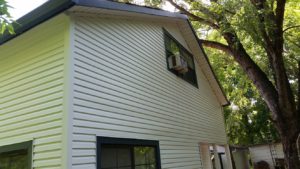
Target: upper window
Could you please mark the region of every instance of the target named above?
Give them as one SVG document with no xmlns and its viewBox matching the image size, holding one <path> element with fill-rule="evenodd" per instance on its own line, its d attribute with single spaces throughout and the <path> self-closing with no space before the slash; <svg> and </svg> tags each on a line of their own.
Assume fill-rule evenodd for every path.
<svg viewBox="0 0 300 169">
<path fill-rule="evenodd" d="M 24 142 L 26 143 L 22 143 L 6 146 L 0 147 L 0 169 L 30 169 L 31 167 L 32 142 Z"/>
<path fill-rule="evenodd" d="M 170 71 L 181 78 L 195 86 L 197 86 L 197 81 L 195 69 L 194 60 L 193 55 L 186 49 L 169 33 L 164 29 L 165 44 L 166 54 L 168 69 Z"/>
<path fill-rule="evenodd" d="M 104 137 L 98 137 L 97 142 L 98 147 L 97 152 L 98 160 L 97 158 L 98 169 L 160 169 L 160 160 L 159 155 L 158 142 L 156 141 L 129 139 L 110 138 Z"/>
</svg>

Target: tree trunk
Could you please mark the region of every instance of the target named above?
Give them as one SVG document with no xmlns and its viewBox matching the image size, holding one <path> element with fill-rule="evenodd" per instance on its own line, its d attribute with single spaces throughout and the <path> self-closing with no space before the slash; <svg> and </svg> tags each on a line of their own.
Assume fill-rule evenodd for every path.
<svg viewBox="0 0 300 169">
<path fill-rule="evenodd" d="M 289 135 L 289 133 L 296 133 L 296 131 L 286 131 L 286 135 L 282 136 L 281 139 L 283 147 L 283 149 L 285 156 L 285 164 L 287 165 L 286 168 L 291 169 L 300 169 L 300 163 L 298 154 L 297 149 L 297 138 L 298 134 L 295 134 Z"/>
<path fill-rule="evenodd" d="M 289 102 L 292 98 L 288 92 L 292 92 L 286 89 L 285 94 L 278 94 L 278 91 L 268 79 L 265 74 L 254 62 L 250 57 L 237 37 L 234 33 L 224 33 L 223 35 L 231 49 L 234 59 L 238 62 L 257 88 L 259 92 L 264 99 L 268 106 L 271 111 L 272 119 L 281 137 L 285 156 L 285 161 L 287 169 L 300 169 L 300 163 L 297 150 L 297 146 L 296 144 L 298 135 L 300 131 L 300 123 L 298 119 L 298 115 L 296 111 L 295 105 L 293 101 Z M 284 68 L 280 67 L 276 67 L 281 70 L 284 71 Z M 281 80 L 286 80 L 284 79 L 278 79 Z"/>
<path fill-rule="evenodd" d="M 288 169 L 300 169 L 300 157 L 297 150 L 297 140 L 300 133 L 300 126 L 299 128 L 300 123 L 298 119 L 297 121 L 297 118 L 290 117 L 289 120 L 286 120 L 286 123 L 282 124 L 275 123 L 275 125 L 280 133 L 282 145 L 283 145 L 283 149 L 286 167 Z M 285 126 L 285 128 L 278 128 L 281 126 Z M 281 123 L 283 122 L 282 120 Z"/>
</svg>

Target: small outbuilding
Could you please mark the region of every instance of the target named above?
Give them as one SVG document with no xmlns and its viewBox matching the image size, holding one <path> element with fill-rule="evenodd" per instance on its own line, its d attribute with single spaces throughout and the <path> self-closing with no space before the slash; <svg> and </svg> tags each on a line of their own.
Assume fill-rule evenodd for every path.
<svg viewBox="0 0 300 169">
<path fill-rule="evenodd" d="M 279 169 L 284 168 L 284 157 L 283 148 L 281 143 L 271 143 L 269 144 L 264 144 L 254 145 L 249 147 L 249 150 L 253 164 L 263 161 L 267 162 L 270 168 L 271 169 Z"/>
</svg>

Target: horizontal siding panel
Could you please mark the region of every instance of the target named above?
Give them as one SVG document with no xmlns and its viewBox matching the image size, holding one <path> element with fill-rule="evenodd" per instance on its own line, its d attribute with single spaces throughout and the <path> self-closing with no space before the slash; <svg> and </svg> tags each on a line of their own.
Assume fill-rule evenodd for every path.
<svg viewBox="0 0 300 169">
<path fill-rule="evenodd" d="M 62 152 L 59 150 L 51 150 L 51 151 L 36 153 L 38 154 L 34 154 L 33 159 L 34 160 L 43 160 L 51 158 L 60 158 L 62 156 Z"/>
<path fill-rule="evenodd" d="M 4 130 L 4 132 L 1 132 L 0 139 L 5 138 L 7 138 L 11 136 L 16 136 L 26 135 L 26 134 L 38 132 L 43 130 L 47 130 L 55 127 L 62 126 L 62 124 L 61 120 L 55 120 L 57 121 L 53 121 L 46 123 L 39 123 L 34 126 L 26 126 L 26 128 L 17 128 L 10 131 L 9 131 Z"/>
<path fill-rule="evenodd" d="M 36 131 L 33 132 L 20 135 L 12 136 L 4 138 L 1 138 L 1 146 L 3 145 L 7 145 L 16 143 L 20 143 L 22 139 L 23 140 L 26 141 L 30 140 L 34 140 L 31 138 L 35 138 L 37 139 L 41 137 L 45 137 L 50 135 L 48 134 L 51 133 L 51 135 L 59 135 L 63 132 L 62 131 L 61 127 L 55 127 L 44 130 Z"/>
<path fill-rule="evenodd" d="M 95 165 L 96 161 L 96 156 L 94 155 L 92 156 L 87 156 L 79 157 L 75 157 L 72 159 L 72 163 L 76 165 L 77 164 L 87 164 L 94 163 Z"/>
<path fill-rule="evenodd" d="M 106 83 L 102 81 L 98 80 L 95 80 L 88 78 L 83 79 L 76 79 L 76 82 L 80 83 L 80 86 L 79 84 L 75 86 L 75 90 L 80 91 L 87 93 L 100 93 L 109 94 L 120 98 L 124 98 L 131 101 L 136 102 L 141 102 L 143 101 L 148 103 L 148 105 L 154 105 L 155 107 L 164 108 L 168 111 L 172 111 L 176 114 L 176 111 L 183 111 L 187 112 L 184 114 L 180 114 L 180 116 L 186 116 L 195 118 L 202 119 L 206 117 L 205 114 L 200 113 L 198 112 L 202 110 L 197 109 L 196 105 L 191 105 L 188 107 L 189 105 L 178 103 L 180 101 L 179 99 L 176 105 L 176 101 L 167 101 L 170 100 L 170 94 L 169 97 L 165 96 L 162 96 L 162 98 L 154 97 L 150 94 L 142 91 L 136 90 L 134 92 L 134 89 L 130 90 L 127 89 L 119 86 L 120 85 L 113 85 L 110 83 Z M 208 111 L 209 109 L 205 109 L 204 107 L 202 111 Z M 77 75 L 81 77 L 84 75 Z M 76 88 L 82 88 L 80 89 L 76 90 L 78 89 Z"/>
<path fill-rule="evenodd" d="M 61 74 L 62 72 L 58 72 L 59 69 L 61 71 L 62 65 L 62 60 L 60 60 L 58 61 L 60 65 L 47 65 L 47 67 L 41 67 L 43 68 L 39 69 L 39 72 L 32 72 L 26 77 L 22 77 L 22 79 L 15 79 L 13 82 L 13 80 L 5 86 L 3 86 L 0 88 L 4 90 L 2 91 L 7 91 L 7 89 L 14 89 L 20 87 L 20 85 L 27 85 L 31 83 L 32 82 L 49 75 L 56 74 L 57 76 L 61 76 L 63 74 Z M 4 96 L 6 96 L 6 93 L 4 93 Z M 8 91 L 7 94 L 10 94 Z M 26 90 L 26 86 L 24 86 L 25 88 Z M 43 80 L 45 80 L 44 78 Z"/>
<path fill-rule="evenodd" d="M 90 149 L 76 149 L 74 148 L 73 152 L 72 150 L 73 157 L 77 157 L 88 156 L 94 156 L 96 153 L 96 151 L 94 147 Z"/>
<path fill-rule="evenodd" d="M 77 134 L 84 134 L 89 133 L 87 134 L 92 134 L 96 133 L 99 136 L 111 137 L 130 138 L 141 139 L 156 140 L 168 142 L 184 142 L 191 143 L 195 146 L 199 145 L 193 141 L 195 140 L 184 138 L 179 136 L 175 137 L 166 136 L 161 134 L 160 132 L 159 134 L 155 133 L 149 134 L 149 133 L 129 131 L 128 132 L 128 128 L 124 128 L 127 129 L 127 130 L 117 129 L 97 128 L 91 128 L 93 127 L 88 128 L 80 126 L 78 127 L 74 127 L 73 131 Z M 209 141 L 204 139 L 203 139 L 205 142 Z M 199 137 L 199 139 L 202 139 L 203 138 Z M 116 126 L 112 126 L 115 128 L 116 128 Z M 220 144 L 222 144 L 221 141 Z"/>
<path fill-rule="evenodd" d="M 44 83 L 40 83 L 34 86 L 27 86 L 30 88 L 24 88 L 24 90 L 20 90 L 19 92 L 15 94 L 17 98 L 27 97 L 26 96 L 28 95 L 38 93 L 48 89 L 50 89 L 54 87 L 61 86 L 63 82 L 63 79 L 62 81 L 61 76 L 59 76 L 56 78 L 51 78 L 51 75 L 46 77 L 49 77 L 47 78 L 48 80 Z M 10 94 L 5 97 L 3 97 L 3 105 L 6 102 L 11 101 L 15 99 L 14 95 Z"/>
<path fill-rule="evenodd" d="M 33 112 L 27 113 L 21 116 L 14 117 L 13 113 L 12 115 L 11 113 L 10 116 L 5 116 L 8 118 L 2 119 L 0 121 L 0 127 L 3 127 L 11 124 L 18 123 L 23 121 L 27 121 L 27 120 L 39 118 L 43 116 L 47 116 L 53 114 L 57 114 L 57 112 L 61 112 L 62 111 L 62 107 L 54 106 L 55 107 L 45 109 L 43 112 L 43 114 L 40 113 L 40 110 L 35 111 Z M 16 112 L 15 114 L 17 114 Z"/>
<path fill-rule="evenodd" d="M 16 99 L 13 99 L 7 102 L 3 103 L 3 109 L 10 107 L 13 107 L 27 102 L 32 98 L 42 98 L 57 92 L 61 92 L 63 90 L 62 83 L 58 84 L 56 85 L 58 86 L 54 86 L 50 88 L 46 88 L 42 91 L 37 92 L 33 92 L 33 93 L 21 96 Z"/>
<path fill-rule="evenodd" d="M 140 108 L 139 105 L 126 104 L 118 100 L 118 104 L 115 107 L 117 108 L 113 111 L 106 111 L 106 105 L 112 105 L 117 102 L 102 98 L 96 98 L 93 102 L 89 102 L 85 100 L 75 100 L 76 108 L 80 109 L 79 113 L 84 114 L 88 114 L 85 116 L 92 116 L 89 118 L 93 118 L 96 116 L 105 116 L 113 118 L 118 118 L 123 114 L 127 116 L 132 119 L 135 116 L 137 116 L 136 120 L 140 119 L 139 123 L 143 123 L 143 120 L 147 121 L 146 124 L 157 125 L 163 125 L 164 127 L 173 128 L 184 130 L 185 128 L 191 132 L 198 132 L 205 131 L 207 128 L 201 126 L 201 121 L 204 122 L 202 119 L 198 121 L 200 124 L 192 120 L 184 121 L 184 118 L 173 115 L 172 113 L 168 114 L 161 110 L 157 110 L 148 108 Z M 84 96 L 85 99 L 90 97 Z M 184 114 L 184 111 L 180 112 Z M 100 102 L 103 104 L 98 104 Z M 223 127 L 222 125 L 218 127 Z M 205 134 L 204 132 L 200 134 Z M 205 132 L 208 134 L 210 133 Z M 214 126 L 217 127 L 219 126 Z"/>
<path fill-rule="evenodd" d="M 0 128 L 0 133 L 7 131 L 13 132 L 12 131 L 28 127 L 32 126 L 36 126 L 40 124 L 43 124 L 58 120 L 60 120 L 62 118 L 62 114 L 58 112 L 54 112 L 53 114 L 48 115 L 39 117 L 26 120 L 16 123 L 18 124 L 13 123 L 5 125 L 5 128 L 1 130 Z"/>
<path fill-rule="evenodd" d="M 54 18 L 34 28 L 12 40 L 0 46 L 1 53 L 0 60 L 0 146 L 28 141 L 33 141 L 33 169 L 61 169 L 63 163 L 62 159 L 63 153 L 62 139 L 63 129 L 63 115 L 64 109 L 63 105 L 64 97 L 64 86 L 65 58 L 66 54 L 65 49 L 65 34 L 67 30 L 67 18 L 63 15 L 59 15 Z"/>
<path fill-rule="evenodd" d="M 62 139 L 62 135 L 48 135 L 44 137 L 40 137 L 39 139 L 35 140 L 35 145 L 45 145 L 49 143 L 60 142 Z"/>
<path fill-rule="evenodd" d="M 0 121 L 3 121 L 11 119 L 13 120 L 15 118 L 19 119 L 21 117 L 17 117 L 19 116 L 28 115 L 32 113 L 44 111 L 47 113 L 48 111 L 52 111 L 52 109 L 53 108 L 62 109 L 62 105 L 63 99 L 62 100 L 60 95 L 59 97 L 52 99 L 54 100 L 49 100 L 41 102 L 38 102 L 38 104 L 32 105 L 28 107 L 24 107 L 20 109 L 20 108 L 16 110 L 8 112 L 4 112 L 1 116 L 2 116 L 2 119 Z M 47 110 L 50 109 L 51 109 L 51 110 Z"/>
<path fill-rule="evenodd" d="M 158 135 L 160 135 L 159 133 L 166 136 L 170 135 L 174 135 L 174 137 L 178 137 L 179 134 L 181 136 L 179 137 L 193 138 L 191 137 L 198 138 L 199 140 L 199 135 L 204 136 L 202 135 L 206 135 L 205 132 L 188 130 L 188 129 L 185 131 L 179 128 L 177 129 L 171 128 L 174 126 L 166 126 L 168 127 L 154 125 L 152 124 L 147 124 L 140 122 L 127 121 L 124 119 L 115 119 L 108 117 L 99 117 L 99 118 L 92 116 L 85 116 L 85 118 L 77 119 L 75 114 L 74 125 L 75 126 L 87 127 L 92 128 L 97 128 L 97 127 L 105 129 L 113 129 L 117 130 L 118 128 L 122 127 L 123 130 L 128 129 L 125 131 L 132 132 L 136 132 L 140 133 L 145 132 L 149 132 L 149 134 L 154 133 Z M 206 136 L 209 136 L 210 132 L 209 134 Z M 89 118 L 91 119 L 86 119 Z"/>
<path fill-rule="evenodd" d="M 33 73 L 32 70 L 34 70 L 38 68 L 40 68 L 41 65 L 48 65 L 56 60 L 61 59 L 62 48 L 64 47 L 62 42 L 61 41 L 52 45 L 55 45 L 54 47 L 47 50 L 48 51 L 43 51 L 43 53 L 41 53 L 32 57 L 26 59 L 30 59 L 31 60 L 26 60 L 22 62 L 18 65 L 16 65 L 12 67 L 6 68 L 8 69 L 1 73 L 1 78 L 3 78 L 7 83 L 11 81 L 8 80 L 15 80 L 16 76 L 18 78 L 23 78 L 29 74 L 27 73 Z M 22 72 L 18 71 L 18 70 L 22 69 L 23 70 Z M 43 60 L 40 56 L 45 57 Z M 24 56 L 23 52 L 22 54 L 19 54 Z M 50 45 L 51 47 L 51 44 L 49 44 Z"/>
<path fill-rule="evenodd" d="M 187 169 L 202 168 L 198 142 L 205 142 L 226 144 L 226 139 L 223 116 L 221 107 L 200 68 L 196 66 L 199 89 L 193 86 L 168 71 L 166 65 L 164 41 L 162 27 L 166 29 L 188 49 L 188 46 L 176 25 L 167 23 L 149 22 L 87 17 L 75 17 L 74 48 L 74 62 L 75 68 L 74 77 L 73 124 L 72 163 L 74 168 L 85 167 L 95 169 L 96 165 L 96 136 L 159 140 L 162 163 L 162 169 Z"/>
<path fill-rule="evenodd" d="M 166 70 L 166 64 L 164 60 L 165 67 L 162 69 L 156 69 L 158 70 L 153 69 L 153 64 L 144 61 L 144 62 L 139 63 L 139 66 L 134 65 L 127 63 L 127 65 L 119 63 L 118 65 L 119 60 L 124 60 L 122 57 L 124 53 L 122 52 L 116 54 L 114 53 L 107 54 L 103 54 L 103 52 L 99 53 L 91 53 L 91 48 L 85 48 L 84 50 L 78 47 L 76 51 L 77 56 L 75 60 L 75 64 L 94 70 L 94 72 L 99 72 L 100 70 L 108 72 L 115 76 L 110 78 L 122 78 L 128 81 L 135 81 L 140 87 L 149 86 L 148 88 L 153 87 L 151 88 L 156 88 L 161 91 L 165 93 L 175 95 L 170 91 L 174 90 L 181 94 L 182 99 L 196 99 L 200 101 L 205 101 L 200 97 L 193 92 L 197 90 L 196 88 L 185 82 L 181 81 L 174 75 L 169 72 L 172 76 L 160 76 L 162 75 L 160 70 Z M 120 57 L 110 62 L 106 61 L 110 56 L 110 55 L 115 56 L 113 55 L 118 55 Z M 186 89 L 186 93 L 184 90 L 177 91 L 179 87 L 180 88 Z M 174 81 L 174 84 L 169 82 Z M 100 67 L 99 64 L 103 64 Z M 154 78 L 157 81 L 153 81 Z M 207 104 L 211 104 L 209 101 Z M 89 43 L 88 41 L 84 43 Z"/>
<path fill-rule="evenodd" d="M 179 98 L 173 93 L 166 88 L 161 88 L 157 85 L 153 90 L 152 86 L 139 82 L 135 82 L 136 80 L 125 81 L 126 77 L 120 74 L 112 78 L 110 73 L 105 73 L 103 69 L 98 69 L 90 68 L 88 64 L 87 65 L 83 64 L 84 67 L 89 67 L 89 70 L 78 66 L 78 72 L 75 73 L 76 77 L 75 82 L 79 84 L 84 83 L 89 86 L 93 85 L 98 87 L 94 89 L 96 89 L 104 87 L 108 88 L 112 88 L 112 92 L 115 88 L 119 88 L 119 90 L 124 91 L 132 95 L 134 94 L 149 100 L 150 99 L 157 102 L 161 102 L 161 104 L 170 105 L 177 107 L 190 107 L 195 109 L 195 104 L 191 104 L 188 99 L 185 104 L 179 103 L 186 98 Z M 94 74 L 94 77 L 90 77 L 90 74 Z M 132 82 L 138 83 L 133 85 Z M 177 101 L 178 105 L 175 105 Z M 85 87 L 88 88 L 88 86 Z M 108 72 L 110 71 L 105 71 Z"/>
<path fill-rule="evenodd" d="M 40 160 L 34 160 L 33 163 L 33 168 L 44 168 L 42 169 L 47 168 L 56 167 L 61 166 L 58 164 L 62 164 L 62 160 L 59 158 L 52 158 L 54 159 L 48 158 L 50 159 Z"/>
<path fill-rule="evenodd" d="M 82 168 L 87 169 L 92 169 L 96 168 L 96 163 L 91 163 L 93 164 L 73 164 L 72 169 L 84 169 Z"/>
<path fill-rule="evenodd" d="M 8 113 L 18 111 L 20 110 L 21 111 L 26 108 L 30 108 L 32 106 L 38 105 L 46 102 L 49 101 L 62 99 L 62 91 L 56 91 L 52 93 L 47 93 L 43 95 L 42 96 L 37 98 L 32 98 L 31 100 L 15 105 L 10 106 L 12 107 L 3 107 L 3 109 L 2 109 L 5 114 Z"/>
<path fill-rule="evenodd" d="M 192 124 L 197 125 L 197 122 L 205 121 L 206 118 L 202 119 L 198 117 L 201 115 L 198 116 L 190 114 L 189 114 L 188 110 L 173 109 L 173 111 L 170 107 L 169 109 L 164 106 L 155 106 L 155 104 L 141 100 L 135 99 L 131 99 L 129 95 L 127 99 L 120 94 L 119 93 L 120 97 L 117 96 L 119 95 L 113 95 L 113 92 L 109 93 L 111 94 L 102 93 L 100 98 L 96 96 L 98 95 L 97 94 L 102 92 L 90 91 L 89 94 L 86 94 L 86 90 L 82 90 L 79 94 L 79 92 L 75 93 L 75 98 L 83 98 L 86 100 L 92 99 L 96 103 L 100 101 L 104 98 L 107 99 L 107 102 L 113 102 L 125 105 L 131 106 L 135 109 L 141 109 L 146 111 L 150 111 L 150 112 L 163 114 L 166 117 L 175 118 L 173 119 L 178 119 L 178 121 L 182 120 L 188 123 L 188 122 Z M 75 103 L 85 102 L 83 101 L 85 100 L 82 101 L 78 99 L 78 102 L 76 99 Z M 147 104 L 142 104 L 144 103 L 149 103 Z M 199 114 L 202 113 L 198 111 Z"/>
</svg>

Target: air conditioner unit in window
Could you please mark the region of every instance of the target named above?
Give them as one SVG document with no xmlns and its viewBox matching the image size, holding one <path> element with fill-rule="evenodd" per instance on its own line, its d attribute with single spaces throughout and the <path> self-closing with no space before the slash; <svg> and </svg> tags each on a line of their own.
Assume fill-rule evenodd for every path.
<svg viewBox="0 0 300 169">
<path fill-rule="evenodd" d="M 183 74 L 187 72 L 188 72 L 188 68 L 187 63 L 182 56 L 178 55 L 174 54 L 176 55 L 172 55 L 168 57 L 169 68 L 175 70 L 180 73 Z"/>
</svg>

